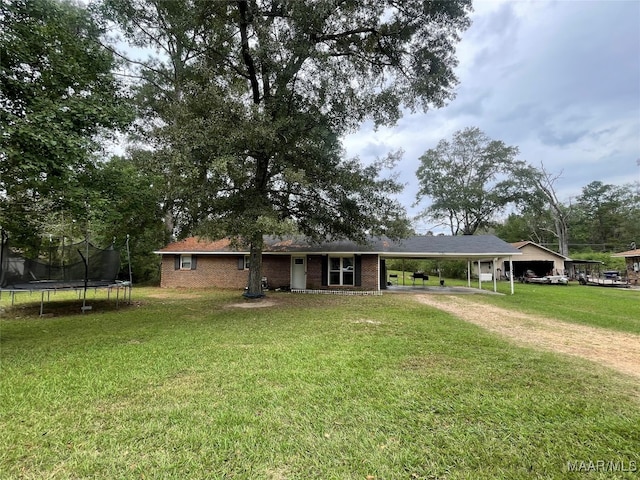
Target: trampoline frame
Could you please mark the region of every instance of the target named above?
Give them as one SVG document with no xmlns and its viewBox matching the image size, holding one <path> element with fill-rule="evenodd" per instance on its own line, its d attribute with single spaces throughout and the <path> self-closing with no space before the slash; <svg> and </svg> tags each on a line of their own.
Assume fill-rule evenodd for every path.
<svg viewBox="0 0 640 480">
<path fill-rule="evenodd" d="M 17 293 L 29 293 L 30 295 L 37 291 L 41 293 L 39 316 L 44 316 L 45 293 L 47 297 L 46 301 L 49 302 L 51 293 L 64 292 L 72 291 L 77 293 L 79 299 L 82 299 L 82 305 L 81 309 L 82 313 L 89 310 L 93 310 L 91 306 L 86 304 L 87 300 L 87 291 L 92 288 L 95 294 L 99 290 L 107 289 L 107 300 L 110 300 L 112 290 L 116 290 L 116 308 L 119 308 L 120 298 L 120 291 L 123 290 L 122 300 L 130 304 L 131 298 L 132 284 L 128 281 L 98 285 L 92 285 L 86 286 L 72 285 L 60 286 L 52 288 L 48 287 L 28 288 L 28 284 L 24 284 L 24 288 L 0 288 L 0 300 L 5 292 L 10 294 L 11 300 L 11 306 L 13 307 L 15 303 L 15 297 Z M 36 282 L 42 285 L 48 282 Z M 55 282 L 60 284 L 63 282 Z"/>
<path fill-rule="evenodd" d="M 47 295 L 47 301 L 50 301 L 51 292 L 70 291 L 75 291 L 82 300 L 81 310 L 83 314 L 93 308 L 87 305 L 87 291 L 94 288 L 94 295 L 98 289 L 107 289 L 107 300 L 111 299 L 111 290 L 116 290 L 116 308 L 119 308 L 120 296 L 120 291 L 124 290 L 122 298 L 130 305 L 133 282 L 132 277 L 131 262 L 129 242 L 130 237 L 127 233 L 126 240 L 126 246 L 129 275 L 129 281 L 104 281 L 88 280 L 89 272 L 88 258 L 79 250 L 77 250 L 84 264 L 85 270 L 85 276 L 84 280 L 61 281 L 57 280 L 37 280 L 25 283 L 10 285 L 4 288 L 0 287 L 0 300 L 4 291 L 11 295 L 11 306 L 14 306 L 16 293 L 26 293 L 41 292 L 40 307 L 40 316 L 44 315 L 45 292 Z M 0 271 L 2 267 L 2 255 L 4 251 L 4 245 L 7 238 L 6 232 L 0 228 Z"/>
</svg>

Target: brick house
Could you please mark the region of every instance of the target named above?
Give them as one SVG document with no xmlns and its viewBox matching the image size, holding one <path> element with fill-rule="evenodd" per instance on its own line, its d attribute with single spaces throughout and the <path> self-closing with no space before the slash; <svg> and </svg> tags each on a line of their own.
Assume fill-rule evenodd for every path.
<svg viewBox="0 0 640 480">
<path fill-rule="evenodd" d="M 636 249 L 618 253 L 611 255 L 614 257 L 621 257 L 625 258 L 626 266 L 626 276 L 629 284 L 634 285 L 640 285 L 640 249 Z"/>
<path fill-rule="evenodd" d="M 284 287 L 306 290 L 327 289 L 336 290 L 340 289 L 378 291 L 387 288 L 387 278 L 385 260 L 392 258 L 427 259 L 442 258 L 475 261 L 509 258 L 513 255 L 520 255 L 519 251 L 507 243 L 491 235 L 472 236 L 417 236 L 397 241 L 386 238 L 371 239 L 365 246 L 348 240 L 317 243 L 312 243 L 300 237 L 275 238 L 266 236 L 263 252 L 263 274 L 271 288 Z M 171 244 L 154 253 L 161 255 L 161 287 L 187 287 L 191 288 L 214 287 L 236 289 L 244 289 L 248 282 L 249 249 L 234 247 L 229 239 L 212 241 L 197 237 L 191 237 Z"/>
</svg>

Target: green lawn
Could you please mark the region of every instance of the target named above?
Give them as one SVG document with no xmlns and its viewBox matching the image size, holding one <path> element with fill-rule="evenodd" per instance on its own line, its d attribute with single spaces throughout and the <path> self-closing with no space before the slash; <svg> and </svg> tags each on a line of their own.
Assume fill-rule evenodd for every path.
<svg viewBox="0 0 640 480">
<path fill-rule="evenodd" d="M 93 313 L 79 316 L 79 302 L 45 306 L 53 317 L 38 318 L 39 296 L 27 307 L 25 297 L 10 309 L 6 295 L 0 301 L 4 314 L 0 323 L 0 478 L 100 478 L 379 479 L 612 478 L 611 469 L 640 469 L 640 388 L 636 381 L 580 360 L 514 346 L 480 329 L 413 301 L 409 296 L 356 297 L 268 294 L 274 306 L 262 308 L 237 308 L 229 305 L 245 302 L 234 292 L 134 289 L 134 306 L 113 310 L 113 304 L 94 301 Z M 502 296 L 486 300 L 525 309 L 537 307 L 534 291 L 524 290 L 514 297 Z M 561 292 L 579 292 L 579 287 L 549 287 L 556 302 Z M 617 472 L 615 478 L 637 478 L 637 472 Z M 590 471 L 570 473 L 570 465 Z"/>
<path fill-rule="evenodd" d="M 510 296 L 510 282 L 500 281 L 497 289 L 506 296 L 494 296 L 486 295 L 474 297 L 474 300 L 479 300 L 506 308 L 527 312 L 571 322 L 640 334 L 640 290 L 636 289 L 589 286 L 583 286 L 576 282 L 570 282 L 569 286 L 555 285 L 525 284 L 518 283 L 514 284 L 515 294 Z M 447 285 L 467 285 L 466 281 L 446 280 Z M 483 290 L 493 290 L 493 282 L 482 282 Z M 477 288 L 477 279 L 472 282 L 472 287 Z"/>
</svg>

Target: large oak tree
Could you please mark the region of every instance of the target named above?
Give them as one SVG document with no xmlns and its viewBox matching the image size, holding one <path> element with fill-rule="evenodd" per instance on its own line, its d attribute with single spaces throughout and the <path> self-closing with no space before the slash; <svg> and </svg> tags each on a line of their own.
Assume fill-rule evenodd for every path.
<svg viewBox="0 0 640 480">
<path fill-rule="evenodd" d="M 262 236 L 294 230 L 313 238 L 342 237 L 363 240 L 367 234 L 401 235 L 407 226 L 404 210 L 392 197 L 401 187 L 392 177 L 381 178 L 381 168 L 398 159 L 395 153 L 367 167 L 356 159 L 344 159 L 340 138 L 369 118 L 379 125 L 395 123 L 405 109 L 440 107 L 453 96 L 455 56 L 453 51 L 460 32 L 467 27 L 471 0 L 430 1 L 364 0 L 238 0 L 230 1 L 147 0 L 103 0 L 107 13 L 119 24 L 130 44 L 159 53 L 131 59 L 131 68 L 143 79 L 138 95 L 147 120 L 141 126 L 143 140 L 151 143 L 155 153 L 154 168 L 167 175 L 166 206 L 177 228 L 189 233 L 200 230 L 212 236 L 228 235 L 248 244 L 251 254 L 248 295 L 260 295 Z"/>
</svg>

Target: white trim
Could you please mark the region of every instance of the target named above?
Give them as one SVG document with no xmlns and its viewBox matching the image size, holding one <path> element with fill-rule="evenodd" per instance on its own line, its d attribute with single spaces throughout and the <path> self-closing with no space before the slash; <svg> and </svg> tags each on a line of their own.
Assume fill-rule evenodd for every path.
<svg viewBox="0 0 640 480">
<path fill-rule="evenodd" d="M 356 254 L 339 255 L 333 254 L 328 254 L 327 265 L 327 287 L 338 286 L 352 287 L 356 286 Z M 340 273 L 340 283 L 331 283 L 331 273 Z M 331 269 L 331 259 L 339 259 L 340 265 L 339 270 Z M 344 283 L 344 273 L 350 273 L 352 277 L 352 283 Z M 344 267 L 344 259 L 350 259 L 352 263 L 351 270 Z"/>
<path fill-rule="evenodd" d="M 155 251 L 151 253 L 162 255 L 196 255 L 200 256 L 211 255 L 231 255 L 235 256 L 242 255 L 248 255 L 251 253 L 248 251 L 223 252 L 207 251 Z"/>
<path fill-rule="evenodd" d="M 181 253 L 179 263 L 180 261 L 180 270 L 192 270 L 193 260 L 193 255 L 191 254 L 182 254 Z M 187 262 L 185 262 L 185 259 L 186 261 L 188 256 L 188 268 L 183 265 Z"/>
<path fill-rule="evenodd" d="M 318 255 L 341 256 L 370 255 L 377 255 L 383 258 L 418 258 L 418 259 L 443 257 L 485 259 L 488 261 L 492 258 L 496 257 L 503 258 L 515 255 L 523 255 L 522 252 L 514 252 L 507 254 L 503 252 L 463 253 L 421 252 L 398 253 L 390 252 L 347 251 L 341 252 L 335 251 L 299 251 L 279 252 L 263 251 L 263 255 Z M 227 251 L 154 251 L 153 254 L 164 255 L 180 255 L 187 254 L 203 256 L 206 255 L 248 255 L 250 251 L 235 251 L 231 252 Z"/>
<path fill-rule="evenodd" d="M 571 258 L 562 255 L 557 252 L 556 252 L 536 243 L 532 241 L 527 241 L 518 247 L 515 245 L 521 242 L 515 242 L 510 244 L 516 249 L 520 250 L 525 247 L 530 245 L 545 251 L 562 259 L 567 261 L 571 261 Z"/>
<path fill-rule="evenodd" d="M 383 294 L 381 290 L 374 291 L 368 290 L 369 291 L 361 290 L 350 290 L 346 289 L 342 290 L 309 289 L 291 289 L 291 293 L 310 294 L 332 295 L 351 296 L 382 296 Z"/>
<path fill-rule="evenodd" d="M 513 266 L 513 262 L 511 257 L 509 257 L 510 275 L 509 274 L 510 280 L 510 285 L 511 295 L 515 294 L 514 293 L 514 283 Z"/>
</svg>

